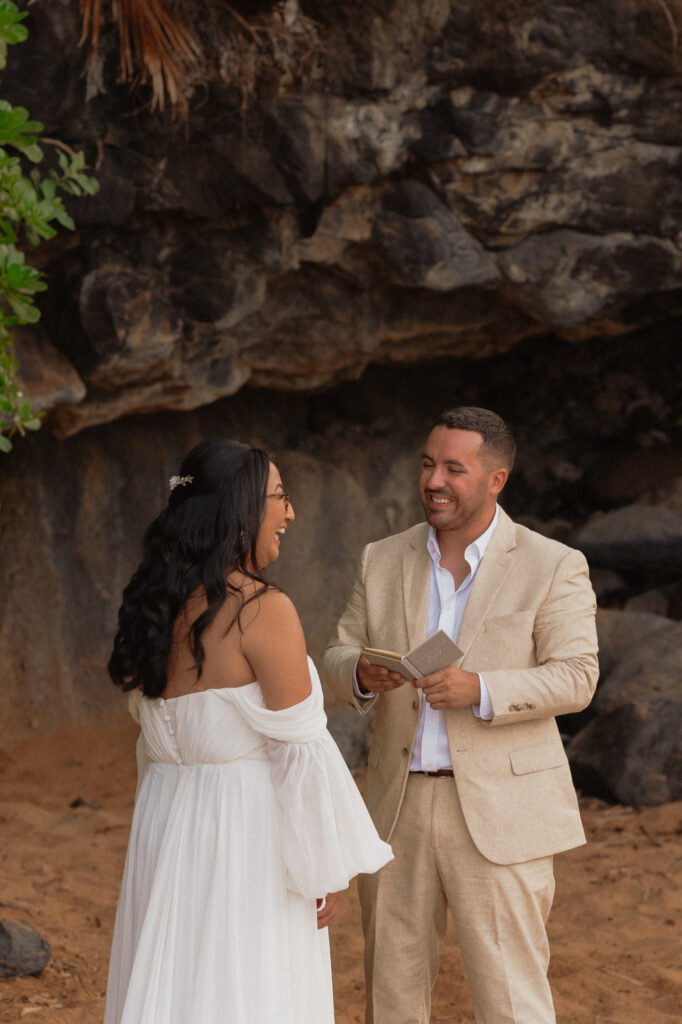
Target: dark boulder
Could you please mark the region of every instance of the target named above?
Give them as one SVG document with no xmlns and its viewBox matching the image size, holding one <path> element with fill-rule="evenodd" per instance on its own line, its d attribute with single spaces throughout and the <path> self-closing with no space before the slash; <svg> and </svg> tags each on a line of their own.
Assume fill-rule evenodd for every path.
<svg viewBox="0 0 682 1024">
<path fill-rule="evenodd" d="M 664 507 L 644 505 L 630 505 L 607 513 L 594 515 L 575 536 L 575 546 L 582 550 L 591 563 L 621 572 L 635 573 L 644 577 L 673 581 L 682 574 L 682 517 L 673 511 Z"/>
<path fill-rule="evenodd" d="M 21 924 L 2 920 L 0 924 L 0 978 L 5 979 L 40 974 L 50 960 L 51 952 L 48 942 L 30 925 L 25 922 Z"/>
<path fill-rule="evenodd" d="M 594 719 L 569 743 L 568 752 L 575 783 L 585 793 L 633 806 L 654 805 L 682 798 L 682 690 L 679 685 L 682 674 L 682 624 L 671 623 L 664 628 L 655 630 L 639 642 L 633 641 L 607 679 L 600 687 L 593 703 Z"/>
</svg>

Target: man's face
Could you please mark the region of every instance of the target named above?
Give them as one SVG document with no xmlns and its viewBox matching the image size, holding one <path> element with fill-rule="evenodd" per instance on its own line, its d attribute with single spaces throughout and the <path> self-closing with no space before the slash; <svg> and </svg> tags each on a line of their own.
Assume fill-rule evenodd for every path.
<svg viewBox="0 0 682 1024">
<path fill-rule="evenodd" d="M 492 479 L 497 475 L 480 458 L 479 453 L 482 443 L 482 436 L 476 431 L 436 426 L 427 439 L 422 459 L 422 468 L 419 479 L 420 496 L 428 523 L 439 531 L 463 529 L 481 520 L 483 530 L 487 524 L 484 520 L 492 518 L 497 494 L 501 488 L 496 486 Z"/>
</svg>

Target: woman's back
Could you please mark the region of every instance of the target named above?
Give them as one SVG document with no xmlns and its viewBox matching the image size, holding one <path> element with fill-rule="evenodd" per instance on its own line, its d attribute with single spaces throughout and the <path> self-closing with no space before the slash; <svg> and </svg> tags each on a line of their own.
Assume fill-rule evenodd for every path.
<svg viewBox="0 0 682 1024">
<path fill-rule="evenodd" d="M 245 685 L 255 680 L 254 670 L 242 651 L 240 625 L 237 619 L 245 600 L 255 592 L 253 585 L 249 586 L 242 580 L 243 591 L 228 594 L 227 598 L 203 633 L 201 639 L 204 650 L 201 677 L 198 676 L 195 657 L 191 650 L 190 631 L 197 618 L 205 612 L 207 603 L 203 588 L 191 595 L 175 621 L 173 632 L 173 639 L 167 664 L 166 685 L 163 696 L 168 699 L 205 690 Z"/>
<path fill-rule="evenodd" d="M 199 594 L 192 595 L 176 620 L 167 669 L 167 681 L 163 696 L 167 699 L 189 695 L 203 690 L 240 687 L 258 680 L 266 706 L 274 710 L 289 707 L 303 700 L 311 691 L 305 640 L 298 615 L 290 599 L 283 593 L 273 588 L 266 589 L 233 573 L 231 583 L 241 589 L 230 594 L 202 635 L 204 655 L 200 677 L 190 642 L 191 626 L 206 608 L 205 598 Z"/>
</svg>

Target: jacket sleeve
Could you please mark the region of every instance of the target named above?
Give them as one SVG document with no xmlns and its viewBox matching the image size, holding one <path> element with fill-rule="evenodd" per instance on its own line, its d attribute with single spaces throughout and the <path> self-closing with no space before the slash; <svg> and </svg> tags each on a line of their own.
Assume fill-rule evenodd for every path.
<svg viewBox="0 0 682 1024">
<path fill-rule="evenodd" d="M 367 563 L 371 545 L 367 545 L 363 550 L 351 596 L 337 625 L 336 630 L 325 651 L 322 662 L 322 676 L 328 689 L 362 714 L 366 714 L 375 703 L 376 697 L 360 701 L 355 696 L 353 687 L 355 667 L 363 646 L 368 646 L 368 638 L 365 582 Z"/>
<path fill-rule="evenodd" d="M 530 668 L 484 669 L 483 674 L 490 694 L 493 711 L 492 727 L 579 711 L 588 705 L 594 693 L 598 679 L 597 640 L 595 620 L 596 602 L 589 578 L 587 563 L 582 553 L 570 548 L 557 566 L 550 586 L 536 613 L 532 626 L 537 665 Z"/>
</svg>

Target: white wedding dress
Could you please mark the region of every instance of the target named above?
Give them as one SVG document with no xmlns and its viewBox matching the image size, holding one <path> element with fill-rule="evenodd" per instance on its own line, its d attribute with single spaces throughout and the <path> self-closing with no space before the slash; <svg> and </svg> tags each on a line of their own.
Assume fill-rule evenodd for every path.
<svg viewBox="0 0 682 1024">
<path fill-rule="evenodd" d="M 393 857 L 389 846 L 380 840 L 354 782 L 326 726 L 321 687 L 314 664 L 309 660 L 313 691 L 303 702 L 282 711 L 267 710 L 257 681 L 240 687 L 200 691 L 172 699 L 146 699 L 137 689 L 130 694 L 129 709 L 141 726 L 137 798 L 115 923 L 104 1024 L 330 1024 L 334 1021 L 328 931 L 316 929 L 316 898 L 344 889 L 358 872 L 375 872 Z"/>
</svg>

